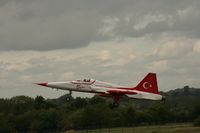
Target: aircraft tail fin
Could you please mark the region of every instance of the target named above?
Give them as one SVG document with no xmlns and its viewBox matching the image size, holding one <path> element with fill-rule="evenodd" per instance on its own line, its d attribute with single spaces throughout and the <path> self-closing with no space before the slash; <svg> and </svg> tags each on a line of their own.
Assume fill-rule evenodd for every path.
<svg viewBox="0 0 200 133">
<path fill-rule="evenodd" d="M 156 73 L 151 73 L 147 74 L 147 76 L 133 89 L 137 90 L 150 93 L 158 94 L 158 89 L 157 80 Z"/>
</svg>

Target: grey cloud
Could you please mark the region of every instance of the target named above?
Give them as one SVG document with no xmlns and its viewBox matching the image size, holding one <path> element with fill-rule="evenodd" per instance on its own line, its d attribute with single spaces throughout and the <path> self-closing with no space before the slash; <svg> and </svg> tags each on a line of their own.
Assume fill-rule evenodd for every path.
<svg viewBox="0 0 200 133">
<path fill-rule="evenodd" d="M 199 16 L 200 18 L 200 12 L 199 8 L 200 2 L 198 1 L 165 1 L 160 1 L 152 2 L 149 1 L 142 4 L 139 1 L 137 7 L 131 5 L 133 8 L 128 23 L 124 22 L 125 18 L 124 16 L 119 16 L 120 21 L 117 24 L 113 30 L 113 34 L 115 34 L 115 36 L 128 37 L 134 37 L 132 38 L 142 37 L 146 35 L 155 36 L 160 37 L 160 34 L 165 33 L 166 33 L 173 36 L 180 37 L 195 38 L 199 38 L 199 26 L 200 21 Z M 163 20 L 157 21 L 155 17 L 154 20 L 147 23 L 147 25 L 142 28 L 138 30 L 134 29 L 133 27 L 140 23 L 148 22 L 150 18 L 145 18 L 146 15 L 149 15 L 153 17 L 160 16 L 164 18 Z M 141 18 L 141 22 L 140 21 L 138 22 Z"/>
<path fill-rule="evenodd" d="M 160 33 L 176 34 L 178 36 L 199 37 L 199 19 L 200 13 L 198 15 L 200 2 L 196 0 L 189 1 L 185 0 L 184 1 L 174 0 L 152 0 L 148 1 L 140 0 L 103 0 L 99 1 L 89 0 L 84 1 L 80 0 L 75 0 L 71 1 L 61 0 L 53 1 L 55 0 L 21 0 L 17 1 L 11 0 L 1 0 L 0 9 L 0 50 L 43 50 L 66 49 L 70 49 L 84 47 L 90 44 L 91 42 L 108 40 L 117 37 L 142 37 L 146 35 L 155 35 L 159 36 Z M 148 14 L 168 16 L 172 16 L 174 23 L 171 27 L 168 25 L 167 21 L 154 22 L 150 22 L 147 26 L 140 30 L 135 31 L 132 27 L 138 23 L 138 19 L 143 17 Z M 113 30 L 114 36 L 108 36 L 102 35 L 98 32 L 104 25 L 103 21 L 107 16 L 119 18 L 120 21 Z M 189 15 L 184 19 L 179 18 L 177 15 L 177 11 L 186 9 L 190 7 L 194 10 L 191 11 L 197 13 Z M 127 15 L 130 16 L 130 22 L 126 23 L 124 20 Z"/>
<path fill-rule="evenodd" d="M 70 2 L 65 1 L 55 2 L 46 1 L 24 2 L 19 2 L 11 1 L 6 4 L 0 7 L 1 12 L 6 12 L 0 15 L 2 23 L 0 26 L 1 34 L 0 39 L 1 37 L 0 46 L 1 50 L 49 50 L 67 48 L 76 48 L 85 46 L 89 44 L 94 39 L 98 29 L 100 21 L 98 17 L 95 12 L 91 11 L 83 10 L 67 9 L 70 7 Z M 71 5 L 73 8 L 73 3 Z"/>
<path fill-rule="evenodd" d="M 136 54 L 136 58 L 128 63 L 121 66 L 111 65 L 104 67 L 103 64 L 108 63 L 104 60 L 98 59 L 98 53 L 90 51 L 94 50 L 98 51 L 99 47 L 97 43 L 95 49 L 91 46 L 85 49 L 73 50 L 64 50 L 61 52 L 56 51 L 40 52 L 31 52 L 32 55 L 28 55 L 28 52 L 23 51 L 19 51 L 14 53 L 10 52 L 6 52 L 5 56 L 1 55 L 1 57 L 6 57 L 0 63 L 0 81 L 2 87 L 0 91 L 1 91 L 1 97 L 6 97 L 18 94 L 25 94 L 31 96 L 38 95 L 42 95 L 55 97 L 57 92 L 51 92 L 47 89 L 44 88 L 44 93 L 42 88 L 33 85 L 29 85 L 34 82 L 72 80 L 80 78 L 93 78 L 108 82 L 119 83 L 122 85 L 135 86 L 149 71 L 156 72 L 158 75 L 160 90 L 164 91 L 177 87 L 181 87 L 188 84 L 193 86 L 198 87 L 199 83 L 197 80 L 199 76 L 199 53 L 192 53 L 188 47 L 181 47 L 181 50 L 175 49 L 179 54 L 173 58 L 160 58 L 155 52 L 153 56 L 149 56 L 150 52 L 147 49 L 147 55 L 145 55 L 143 50 L 136 49 L 128 43 L 124 51 L 128 51 L 128 49 L 134 49 L 132 52 Z M 153 63 L 160 62 L 167 60 L 167 68 L 160 71 L 155 68 L 163 67 L 162 63 L 157 65 L 152 69 L 149 69 Z M 105 47 L 105 43 L 103 48 L 108 48 L 109 52 L 121 48 L 121 45 L 118 45 L 118 48 L 115 48 L 114 44 L 109 47 Z M 113 60 L 117 60 L 121 55 L 116 52 L 111 53 L 118 56 L 114 56 Z M 67 57 L 70 55 L 79 55 L 77 56 Z M 39 92 L 32 93 L 35 89 Z M 122 58 L 128 58 L 128 55 Z M 9 68 L 13 68 L 14 69 L 5 70 Z M 8 89 L 5 93 L 2 91 Z M 19 93 L 14 93 L 14 90 L 15 90 Z M 62 55 L 62 59 L 58 58 Z M 147 42 L 145 46 L 149 45 Z M 59 56 L 55 58 L 56 54 Z M 136 52 L 133 51 L 138 51 L 138 55 Z M 90 53 L 87 55 L 84 53 Z M 28 56 L 27 58 L 23 56 Z M 63 93 L 58 94 L 62 95 Z M 8 55 L 12 54 L 12 56 Z M 19 60 L 15 59 L 19 58 Z M 19 70 L 16 68 L 20 68 Z"/>
</svg>

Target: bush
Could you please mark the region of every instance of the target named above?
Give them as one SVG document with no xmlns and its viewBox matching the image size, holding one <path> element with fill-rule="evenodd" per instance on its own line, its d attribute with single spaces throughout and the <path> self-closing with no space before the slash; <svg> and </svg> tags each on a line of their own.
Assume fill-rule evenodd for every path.
<svg viewBox="0 0 200 133">
<path fill-rule="evenodd" d="M 193 121 L 194 126 L 200 126 L 200 116 L 198 116 L 194 121 L 194 123 Z"/>
</svg>

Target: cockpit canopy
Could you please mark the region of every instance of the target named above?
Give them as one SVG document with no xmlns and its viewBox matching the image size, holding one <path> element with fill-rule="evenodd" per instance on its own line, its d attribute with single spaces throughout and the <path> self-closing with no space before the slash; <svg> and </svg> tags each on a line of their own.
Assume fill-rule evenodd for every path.
<svg viewBox="0 0 200 133">
<path fill-rule="evenodd" d="M 88 84 L 92 84 L 96 81 L 93 79 L 82 79 L 80 80 L 72 81 L 72 83 L 79 83 Z"/>
</svg>

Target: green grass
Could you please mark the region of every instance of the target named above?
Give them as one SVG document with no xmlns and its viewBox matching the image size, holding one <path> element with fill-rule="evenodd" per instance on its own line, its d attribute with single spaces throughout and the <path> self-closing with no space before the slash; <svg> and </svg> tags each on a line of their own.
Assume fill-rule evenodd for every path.
<svg viewBox="0 0 200 133">
<path fill-rule="evenodd" d="M 121 128 L 114 128 L 108 129 L 104 128 L 104 129 L 91 130 L 75 131 L 69 131 L 64 133 L 200 133 L 200 127 L 195 127 L 191 124 L 166 124 L 168 125 L 160 126 L 143 126 L 139 127 Z"/>
</svg>

